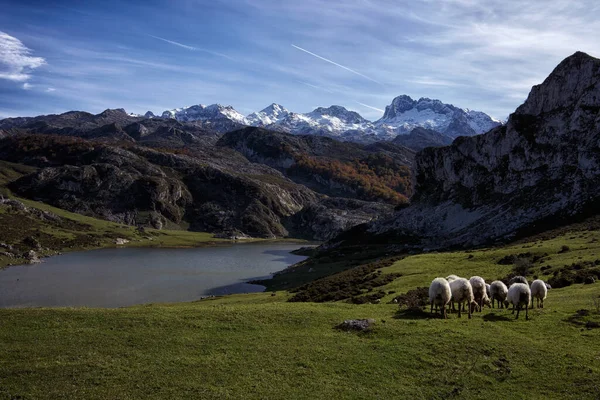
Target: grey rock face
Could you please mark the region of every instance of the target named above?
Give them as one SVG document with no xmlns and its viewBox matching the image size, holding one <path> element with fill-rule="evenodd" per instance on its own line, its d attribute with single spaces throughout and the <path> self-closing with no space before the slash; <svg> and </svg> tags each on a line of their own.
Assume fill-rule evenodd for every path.
<svg viewBox="0 0 600 400">
<path fill-rule="evenodd" d="M 433 247 L 453 245 L 475 245 L 512 237 L 522 229 L 557 218 L 568 218 L 599 202 L 600 196 L 600 61 L 583 53 L 577 53 L 562 62 L 543 83 L 533 88 L 526 102 L 511 115 L 506 125 L 481 136 L 457 138 L 451 146 L 435 149 L 431 147 L 417 154 L 415 171 L 416 191 L 412 206 L 401 211 L 392 219 L 375 223 L 369 228 L 372 233 L 384 234 L 394 233 L 421 237 L 421 244 Z"/>
</svg>

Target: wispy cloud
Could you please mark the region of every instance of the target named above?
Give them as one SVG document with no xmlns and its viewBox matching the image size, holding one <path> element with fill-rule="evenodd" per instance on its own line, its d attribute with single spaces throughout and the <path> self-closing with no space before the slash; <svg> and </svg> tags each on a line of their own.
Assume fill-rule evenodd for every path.
<svg viewBox="0 0 600 400">
<path fill-rule="evenodd" d="M 356 103 L 364 107 L 384 113 L 385 111 L 385 110 L 372 106 L 357 101 Z"/>
<path fill-rule="evenodd" d="M 48 93 L 55 92 L 56 90 L 56 89 L 52 87 L 48 87 L 45 91 Z"/>
<path fill-rule="evenodd" d="M 22 87 L 25 90 L 31 90 L 33 87 L 33 85 L 29 83 L 25 82 Z"/>
<path fill-rule="evenodd" d="M 376 83 L 381 84 L 380 82 L 370 77 L 356 71 L 348 67 L 335 62 L 331 60 L 318 55 L 305 49 L 300 47 L 293 44 L 291 46 L 297 49 L 329 63 L 339 67 L 348 71 L 364 78 L 368 80 Z"/>
<path fill-rule="evenodd" d="M 45 58 L 31 56 L 31 50 L 24 45 L 20 40 L 1 31 L 0 32 L 0 79 L 5 79 L 20 82 L 27 81 L 31 77 L 30 72 L 34 69 L 46 64 Z"/>
<path fill-rule="evenodd" d="M 235 61 L 235 59 L 225 54 L 218 52 L 213 51 L 203 48 L 191 46 L 174 41 L 168 39 L 152 35 L 148 35 L 151 37 L 173 45 L 193 51 L 197 51 L 202 52 L 216 56 L 222 57 L 230 60 Z"/>
</svg>

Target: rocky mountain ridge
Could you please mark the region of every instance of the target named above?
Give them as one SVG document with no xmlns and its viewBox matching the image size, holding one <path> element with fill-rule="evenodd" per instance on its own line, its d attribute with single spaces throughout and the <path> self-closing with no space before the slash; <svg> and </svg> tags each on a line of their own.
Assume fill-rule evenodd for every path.
<svg viewBox="0 0 600 400">
<path fill-rule="evenodd" d="M 199 105 L 170 110 L 162 112 L 162 118 L 172 118 L 182 122 L 200 121 L 206 124 L 212 122 L 220 132 L 227 132 L 228 126 L 224 121 L 228 121 L 237 128 L 241 125 L 255 126 L 292 134 L 309 134 L 334 137 L 343 140 L 367 143 L 382 140 L 390 140 L 401 134 L 407 134 L 415 128 L 420 127 L 436 131 L 452 138 L 460 136 L 470 136 L 483 133 L 501 124 L 501 123 L 482 112 L 459 108 L 441 101 L 424 98 L 415 101 L 407 95 L 397 96 L 388 106 L 382 118 L 373 122 L 365 119 L 356 112 L 348 110 L 341 106 L 319 107 L 308 113 L 299 113 L 291 112 L 282 106 L 274 103 L 259 112 L 253 113 L 245 117 L 230 106 L 214 105 L 209 106 Z"/>
<path fill-rule="evenodd" d="M 507 240 L 525 230 L 575 217 L 582 213 L 600 209 L 600 60 L 578 51 L 560 63 L 543 83 L 533 87 L 526 101 L 509 118 L 506 125 L 498 127 L 485 134 L 473 137 L 461 137 L 446 147 L 426 149 L 417 154 L 415 162 L 415 193 L 411 206 L 400 211 L 392 218 L 372 223 L 368 228 L 369 235 L 403 238 L 417 246 L 432 248 L 455 246 L 476 246 L 500 240 Z"/>
</svg>

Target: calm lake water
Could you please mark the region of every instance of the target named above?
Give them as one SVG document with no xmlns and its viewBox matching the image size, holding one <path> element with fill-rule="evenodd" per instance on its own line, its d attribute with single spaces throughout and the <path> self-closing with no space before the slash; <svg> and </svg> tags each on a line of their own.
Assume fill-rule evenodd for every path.
<svg viewBox="0 0 600 400">
<path fill-rule="evenodd" d="M 91 307 L 117 307 L 148 303 L 193 301 L 203 296 L 264 291 L 264 286 L 247 284 L 248 279 L 267 278 L 272 274 L 306 258 L 290 254 L 290 251 L 300 248 L 301 244 L 279 243 L 257 243 L 188 249 L 108 249 L 71 253 L 44 259 L 44 263 L 11 267 L 0 271 L 0 307 L 82 306 Z"/>
</svg>

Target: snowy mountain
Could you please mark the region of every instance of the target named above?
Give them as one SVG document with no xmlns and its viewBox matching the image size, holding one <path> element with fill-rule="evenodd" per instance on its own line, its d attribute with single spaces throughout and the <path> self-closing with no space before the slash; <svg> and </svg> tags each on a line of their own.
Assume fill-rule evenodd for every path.
<svg viewBox="0 0 600 400">
<path fill-rule="evenodd" d="M 482 112 L 458 108 L 450 104 L 443 103 L 439 100 L 424 98 L 413 100 L 410 96 L 403 95 L 395 98 L 390 105 L 386 107 L 383 117 L 374 123 L 379 134 L 386 136 L 392 134 L 407 134 L 415 128 L 420 127 L 433 130 L 453 138 L 460 136 L 471 136 L 486 132 L 502 123 Z"/>
<path fill-rule="evenodd" d="M 259 112 L 255 112 L 251 114 L 246 117 L 248 125 L 262 127 L 276 123 L 288 116 L 290 113 L 289 111 L 279 104 L 274 103 Z"/>
<path fill-rule="evenodd" d="M 224 133 L 230 131 L 240 128 L 248 124 L 246 118 L 232 107 L 218 104 L 214 104 L 206 106 L 200 104 L 171 110 L 163 111 L 161 118 L 166 119 L 170 118 L 182 122 L 195 122 L 205 128 Z"/>
<path fill-rule="evenodd" d="M 207 106 L 197 105 L 164 111 L 160 118 L 171 118 L 181 122 L 195 122 L 203 127 L 221 132 L 237 129 L 244 125 L 263 127 L 277 131 L 295 134 L 311 134 L 335 137 L 341 140 L 359 142 L 371 142 L 381 140 L 393 140 L 397 135 L 407 134 L 419 127 L 436 131 L 453 139 L 459 136 L 471 136 L 486 132 L 502 123 L 482 112 L 459 108 L 434 99 L 422 98 L 417 101 L 406 95 L 395 97 L 390 105 L 386 107 L 383 117 L 375 122 L 368 121 L 357 113 L 340 106 L 320 107 L 308 113 L 292 113 L 282 106 L 274 103 L 259 112 L 255 112 L 245 117 L 230 106 L 215 104 Z M 150 118 L 155 116 L 149 111 L 145 117 Z"/>
<path fill-rule="evenodd" d="M 295 134 L 314 134 L 326 136 L 341 137 L 345 138 L 354 136 L 358 139 L 367 133 L 372 131 L 373 127 L 372 123 L 362 117 L 354 111 L 350 111 L 343 107 L 335 105 L 327 108 L 320 107 L 309 113 L 304 114 L 296 113 L 290 113 L 284 118 L 266 127 L 270 129 Z"/>
<path fill-rule="evenodd" d="M 200 121 L 206 121 L 222 119 L 228 119 L 237 123 L 246 125 L 246 118 L 232 107 L 218 104 L 214 104 L 207 106 L 201 104 L 197 105 L 170 110 L 164 111 L 161 118 L 172 118 L 181 122 Z"/>
</svg>

